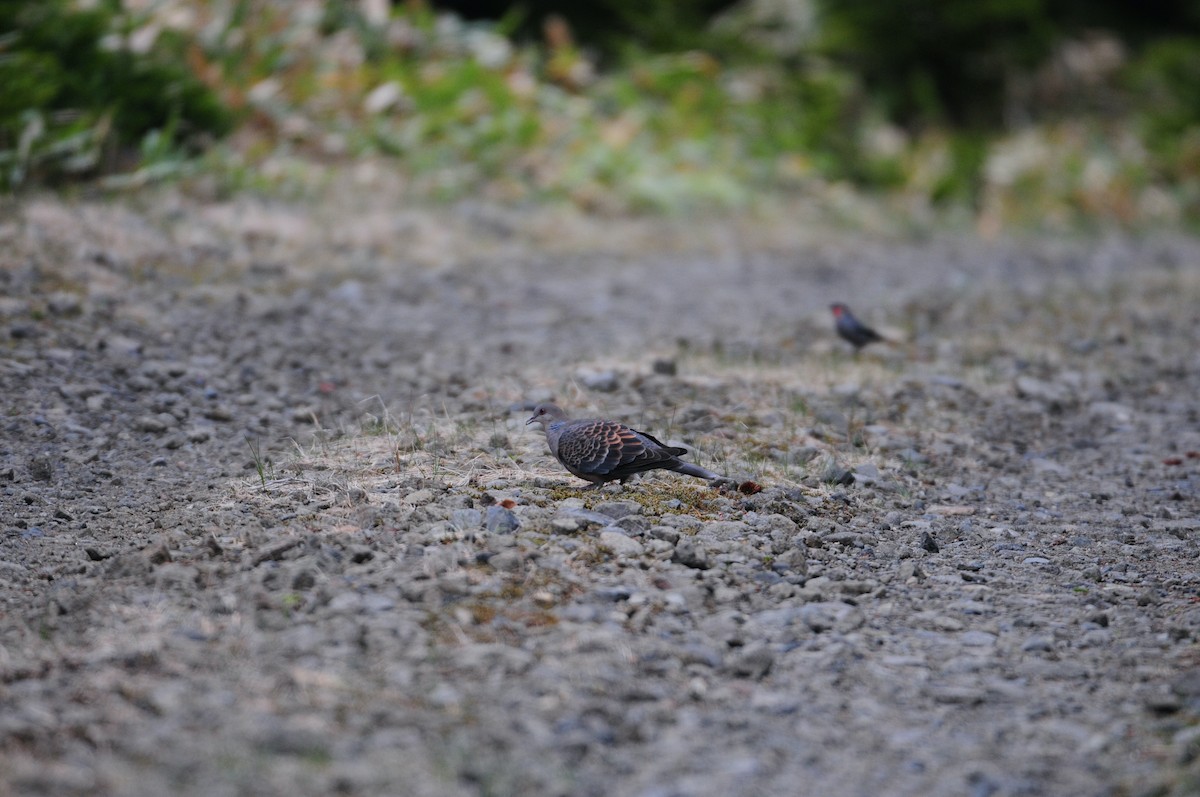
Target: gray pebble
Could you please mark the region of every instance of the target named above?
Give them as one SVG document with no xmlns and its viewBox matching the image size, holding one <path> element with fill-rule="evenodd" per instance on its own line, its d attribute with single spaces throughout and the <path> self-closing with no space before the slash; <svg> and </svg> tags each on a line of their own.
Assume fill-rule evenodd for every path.
<svg viewBox="0 0 1200 797">
<path fill-rule="evenodd" d="M 994 645 L 997 640 L 996 635 L 988 632 L 976 630 L 963 631 L 959 636 L 960 641 L 964 646 L 971 647 L 988 647 Z"/>
<path fill-rule="evenodd" d="M 600 531 L 598 539 L 600 546 L 619 556 L 636 556 L 645 552 L 642 544 L 622 531 L 609 528 Z"/>
<path fill-rule="evenodd" d="M 1027 652 L 1048 652 L 1054 649 L 1053 641 L 1048 637 L 1035 635 L 1028 638 L 1022 645 L 1021 650 Z"/>
<path fill-rule="evenodd" d="M 760 679 L 768 673 L 775 661 L 775 654 L 769 645 L 762 643 L 756 643 L 743 648 L 732 654 L 727 658 L 722 669 L 735 677 L 754 679 Z"/>
<path fill-rule="evenodd" d="M 858 627 L 863 621 L 862 614 L 854 606 L 838 601 L 825 601 L 806 604 L 800 608 L 799 618 L 808 628 L 818 633 L 835 629 L 843 633 Z"/>
<path fill-rule="evenodd" d="M 492 505 L 486 509 L 485 527 L 490 534 L 512 534 L 519 528 L 520 522 L 516 514 L 509 509 L 498 505 Z"/>
<path fill-rule="evenodd" d="M 498 553 L 493 556 L 488 560 L 488 564 L 500 571 L 515 571 L 521 568 L 523 561 L 523 557 L 518 551 L 512 550 L 506 550 Z"/>
<path fill-rule="evenodd" d="M 712 566 L 707 550 L 692 537 L 685 537 L 680 539 L 676 545 L 671 560 L 688 567 L 700 570 L 707 570 Z"/>
<path fill-rule="evenodd" d="M 177 420 L 171 415 L 167 413 L 158 413 L 156 414 L 143 416 L 136 421 L 135 426 L 138 430 L 151 433 L 160 434 L 165 432 L 177 424 Z"/>
<path fill-rule="evenodd" d="M 642 513 L 643 509 L 641 505 L 635 501 L 614 501 L 598 504 L 594 511 L 611 519 L 619 519 L 631 515 L 638 515 Z"/>
<path fill-rule="evenodd" d="M 480 510 L 471 508 L 462 508 L 451 511 L 450 521 L 451 525 L 455 528 L 462 531 L 468 531 L 480 528 L 483 523 L 483 514 Z M 491 509 L 498 508 L 494 506 L 489 508 L 489 515 Z"/>
<path fill-rule="evenodd" d="M 616 372 L 612 370 L 580 369 L 575 374 L 576 379 L 589 389 L 601 392 L 613 392 L 619 387 L 619 381 Z"/>
<path fill-rule="evenodd" d="M 567 507 L 561 510 L 559 517 L 572 519 L 578 523 L 577 528 L 581 528 L 592 525 L 608 526 L 614 518 L 608 515 L 578 507 Z"/>
<path fill-rule="evenodd" d="M 679 541 L 680 537 L 680 533 L 674 528 L 667 526 L 653 526 L 646 532 L 652 538 L 665 541 L 673 545 Z"/>
</svg>

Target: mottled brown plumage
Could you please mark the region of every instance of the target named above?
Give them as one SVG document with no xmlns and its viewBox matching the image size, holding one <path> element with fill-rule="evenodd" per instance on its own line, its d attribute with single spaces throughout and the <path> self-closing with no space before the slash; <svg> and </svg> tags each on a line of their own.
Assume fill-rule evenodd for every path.
<svg viewBox="0 0 1200 797">
<path fill-rule="evenodd" d="M 540 404 L 526 424 L 537 423 L 543 425 L 551 452 L 569 472 L 598 486 L 616 479 L 623 483 L 635 474 L 654 469 L 665 469 L 708 480 L 719 479 L 720 475 L 679 459 L 688 449 L 666 445 L 652 436 L 611 420 L 595 419 L 569 420 L 562 409 L 553 404 Z"/>
</svg>

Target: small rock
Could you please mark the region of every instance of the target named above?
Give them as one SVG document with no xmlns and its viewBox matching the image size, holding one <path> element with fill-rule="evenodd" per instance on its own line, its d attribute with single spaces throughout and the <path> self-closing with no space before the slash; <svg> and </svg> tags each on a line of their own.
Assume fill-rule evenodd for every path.
<svg viewBox="0 0 1200 797">
<path fill-rule="evenodd" d="M 680 540 L 680 534 L 677 529 L 667 526 L 653 526 L 646 532 L 650 537 L 654 539 L 662 540 L 674 545 Z"/>
<path fill-rule="evenodd" d="M 523 558 L 519 551 L 509 549 L 497 553 L 488 560 L 488 564 L 497 570 L 502 571 L 511 572 L 520 569 L 523 563 Z"/>
<path fill-rule="evenodd" d="M 986 693 L 981 690 L 967 686 L 942 686 L 929 689 L 931 697 L 938 703 L 954 705 L 978 705 L 984 703 L 987 697 Z M 994 791 L 973 791 L 971 795 L 991 795 Z"/>
<path fill-rule="evenodd" d="M 862 624 L 863 620 L 862 614 L 854 606 L 838 601 L 822 601 L 807 604 L 801 607 L 799 613 L 800 620 L 813 631 L 818 633 L 835 629 L 841 632 L 853 630 Z"/>
<path fill-rule="evenodd" d="M 650 521 L 645 517 L 638 515 L 627 515 L 616 520 L 614 525 L 631 534 L 640 534 L 646 532 L 650 527 Z"/>
<path fill-rule="evenodd" d="M 336 615 L 343 614 L 356 614 L 360 611 L 363 604 L 363 596 L 353 591 L 339 592 L 331 598 L 327 605 L 328 611 L 332 614 Z"/>
<path fill-rule="evenodd" d="M 727 660 L 723 668 L 727 672 L 735 677 L 755 679 L 760 679 L 768 673 L 774 663 L 775 655 L 770 646 L 764 643 L 756 643 L 743 648 Z"/>
<path fill-rule="evenodd" d="M 1049 409 L 1060 410 L 1070 402 L 1071 396 L 1070 390 L 1063 385 L 1040 380 L 1027 376 L 1021 376 L 1014 381 L 1014 388 L 1016 395 L 1020 398 L 1036 401 L 1046 405 Z"/>
<path fill-rule="evenodd" d="M 679 539 L 672 556 L 673 561 L 688 567 L 700 570 L 708 570 L 711 566 L 711 561 L 705 548 L 690 536 Z"/>
<path fill-rule="evenodd" d="M 929 612 L 921 612 L 919 617 L 932 628 L 939 631 L 946 631 L 955 632 L 962 631 L 966 624 L 958 617 L 931 611 Z"/>
<path fill-rule="evenodd" d="M 1125 405 L 1116 402 L 1099 401 L 1088 404 L 1088 413 L 1092 418 L 1107 420 L 1114 424 L 1127 424 L 1133 419 L 1133 411 Z"/>
<path fill-rule="evenodd" d="M 461 508 L 455 510 L 451 513 L 450 522 L 453 527 L 461 531 L 470 531 L 480 528 L 483 522 L 483 514 L 479 509 Z"/>
<path fill-rule="evenodd" d="M 363 596 L 362 601 L 363 610 L 369 614 L 373 614 L 392 611 L 395 608 L 396 602 L 392 597 L 372 592 Z"/>
<path fill-rule="evenodd" d="M 50 481 L 53 476 L 53 465 L 51 459 L 47 456 L 34 456 L 27 461 L 26 466 L 28 472 L 31 478 L 40 481 Z"/>
<path fill-rule="evenodd" d="M 971 647 L 988 647 L 994 645 L 997 639 L 996 635 L 988 632 L 976 630 L 963 631 L 959 636 L 960 641 L 964 646 Z"/>
<path fill-rule="evenodd" d="M 569 518 L 578 522 L 576 529 L 594 525 L 607 526 L 612 522 L 613 518 L 599 512 L 589 510 L 579 507 L 566 507 L 560 513 L 559 518 Z"/>
<path fill-rule="evenodd" d="M 873 462 L 865 462 L 857 465 L 853 472 L 853 481 L 864 486 L 869 486 L 878 484 L 882 477 L 880 470 Z"/>
<path fill-rule="evenodd" d="M 927 531 L 923 531 L 919 541 L 920 547 L 930 553 L 938 553 L 940 548 L 934 537 Z"/>
<path fill-rule="evenodd" d="M 296 423 L 304 423 L 318 425 L 319 410 L 316 406 L 306 405 L 293 408 L 290 415 L 291 420 Z"/>
<path fill-rule="evenodd" d="M 1176 732 L 1172 738 L 1172 743 L 1177 761 L 1181 764 L 1191 764 L 1200 758 L 1200 725 L 1192 725 Z"/>
<path fill-rule="evenodd" d="M 359 564 L 372 560 L 375 556 L 374 552 L 371 548 L 361 545 L 349 546 L 348 552 L 349 558 L 352 563 Z"/>
<path fill-rule="evenodd" d="M 450 708 L 459 705 L 462 701 L 462 697 L 458 690 L 446 682 L 441 682 L 430 691 L 427 699 L 432 705 L 444 708 Z"/>
<path fill-rule="evenodd" d="M 227 407 L 220 405 L 216 405 L 205 410 L 203 414 L 206 419 L 218 422 L 227 422 L 233 420 L 234 416 L 232 411 Z"/>
<path fill-rule="evenodd" d="M 141 342 L 130 337 L 115 333 L 107 335 L 100 339 L 97 345 L 100 350 L 123 356 L 134 356 L 140 354 L 143 348 Z"/>
<path fill-rule="evenodd" d="M 633 593 L 632 588 L 622 585 L 611 587 L 603 587 L 595 590 L 591 593 L 602 601 L 615 603 L 629 600 Z"/>
<path fill-rule="evenodd" d="M 164 542 L 160 542 L 146 551 L 147 559 L 152 565 L 160 565 L 172 561 L 172 556 L 168 547 Z"/>
<path fill-rule="evenodd" d="M 417 506 L 427 504 L 433 501 L 435 497 L 431 490 L 423 488 L 408 494 L 404 500 L 409 503 Z"/>
<path fill-rule="evenodd" d="M 747 523 L 740 521 L 713 521 L 704 524 L 700 532 L 707 538 L 725 541 L 743 540 L 752 536 L 752 530 Z"/>
<path fill-rule="evenodd" d="M 878 587 L 878 583 L 870 579 L 856 580 L 847 579 L 842 581 L 836 582 L 837 587 L 842 593 L 850 595 L 863 595 L 871 593 Z"/>
<path fill-rule="evenodd" d="M 825 542 L 839 544 L 848 547 L 862 547 L 862 535 L 855 532 L 847 531 L 837 531 L 827 535 L 823 539 Z"/>
<path fill-rule="evenodd" d="M 602 370 L 586 368 L 576 371 L 575 378 L 589 389 L 601 392 L 613 392 L 619 387 L 619 380 L 615 371 L 607 369 Z"/>
<path fill-rule="evenodd" d="M 316 575 L 311 569 L 305 568 L 298 572 L 292 580 L 292 588 L 301 591 L 311 589 L 316 583 Z"/>
<path fill-rule="evenodd" d="M 794 547 L 775 557 L 772 563 L 772 568 L 778 571 L 796 573 L 802 575 L 807 571 L 807 556 L 803 548 Z"/>
<path fill-rule="evenodd" d="M 1035 474 L 1042 475 L 1050 475 L 1067 477 L 1071 475 L 1071 470 L 1066 466 L 1043 457 L 1033 457 L 1029 461 L 1031 467 Z"/>
<path fill-rule="evenodd" d="M 157 434 L 163 433 L 174 426 L 177 422 L 173 415 L 166 413 L 156 413 L 158 414 L 142 416 L 135 423 L 135 427 L 140 431 Z"/>
<path fill-rule="evenodd" d="M 699 643 L 694 642 L 684 646 L 680 653 L 680 659 L 683 664 L 697 664 L 716 669 L 722 666 L 722 656 L 715 648 Z"/>
<path fill-rule="evenodd" d="M 499 505 L 492 505 L 487 508 L 484 524 L 488 532 L 495 534 L 513 534 L 520 525 L 519 517 L 509 509 Z"/>
<path fill-rule="evenodd" d="M 1028 638 L 1022 645 L 1021 650 L 1025 652 L 1049 652 L 1053 650 L 1053 643 L 1051 639 L 1047 637 L 1034 635 Z"/>
<path fill-rule="evenodd" d="M 1170 685 L 1170 689 L 1174 694 L 1194 700 L 1200 698 L 1200 669 L 1192 668 L 1175 678 Z"/>
<path fill-rule="evenodd" d="M 595 507 L 595 511 L 602 515 L 612 519 L 619 519 L 629 515 L 641 514 L 642 510 L 642 505 L 634 501 L 614 501 L 600 504 Z"/>
<path fill-rule="evenodd" d="M 607 549 L 616 555 L 627 556 L 635 556 L 643 553 L 644 547 L 640 542 L 619 531 L 608 529 L 601 531 L 599 535 L 599 543 L 601 547 Z"/>
<path fill-rule="evenodd" d="M 47 308 L 52 314 L 60 316 L 73 315 L 77 314 L 81 311 L 82 305 L 82 301 L 78 295 L 64 291 L 55 291 L 48 296 L 47 301 Z"/>
</svg>

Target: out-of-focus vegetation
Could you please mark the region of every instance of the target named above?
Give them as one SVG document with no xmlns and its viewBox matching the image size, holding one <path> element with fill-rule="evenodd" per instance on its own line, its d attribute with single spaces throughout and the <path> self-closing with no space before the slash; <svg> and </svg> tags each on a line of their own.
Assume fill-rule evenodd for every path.
<svg viewBox="0 0 1200 797">
<path fill-rule="evenodd" d="M 11 189 L 70 176 L 100 178 L 108 186 L 194 173 L 226 189 L 287 187 L 315 183 L 336 170 L 353 170 L 366 184 L 382 171 L 398 176 L 418 198 L 481 196 L 504 201 L 552 199 L 610 211 L 742 205 L 777 192 L 845 196 L 847 187 L 880 191 L 906 212 L 921 216 L 939 208 L 968 208 L 981 226 L 1175 223 L 1200 221 L 1200 2 L 1180 0 L 1127 8 L 1118 0 L 991 0 L 979 4 L 950 0 L 600 0 L 585 4 L 352 0 L 3 0 L 0 8 L 0 185 Z"/>
<path fill-rule="evenodd" d="M 82 8 L 62 0 L 5 0 L 0 3 L 0 186 L 15 186 L 30 180 L 49 181 L 60 177 L 120 169 L 139 161 L 183 156 L 233 129 L 233 115 L 189 69 L 184 57 L 188 38 L 176 32 L 145 40 L 150 17 L 118 12 L 116 4 L 95 4 Z"/>
</svg>

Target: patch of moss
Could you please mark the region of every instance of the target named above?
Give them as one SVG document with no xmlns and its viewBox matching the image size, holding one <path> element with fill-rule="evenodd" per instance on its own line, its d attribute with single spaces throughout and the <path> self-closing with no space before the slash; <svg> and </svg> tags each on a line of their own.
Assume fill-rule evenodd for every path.
<svg viewBox="0 0 1200 797">
<path fill-rule="evenodd" d="M 655 516 L 667 514 L 690 514 L 701 519 L 711 519 L 717 512 L 715 499 L 717 494 L 710 488 L 698 486 L 679 480 L 644 480 L 631 483 L 620 493 L 592 490 L 586 488 L 556 487 L 549 490 L 549 499 L 554 502 L 570 499 L 580 499 L 585 508 L 590 510 L 603 503 L 620 500 L 634 501 L 642 506 L 645 514 Z M 679 500 L 680 506 L 668 505 L 672 500 Z"/>
<path fill-rule="evenodd" d="M 707 486 L 699 487 L 687 482 L 678 481 L 647 482 L 639 486 L 637 493 L 629 498 L 642 505 L 645 514 L 659 516 L 666 514 L 688 514 L 703 520 L 715 518 L 718 510 L 716 503 L 717 493 Z M 681 506 L 670 506 L 669 501 L 680 501 Z"/>
</svg>

